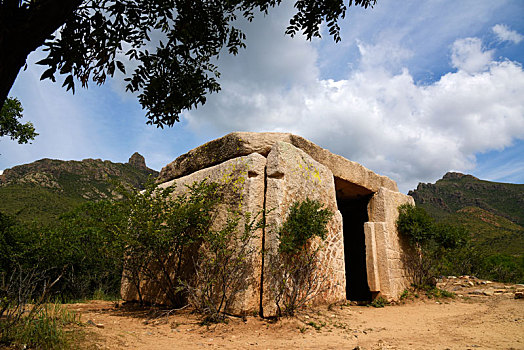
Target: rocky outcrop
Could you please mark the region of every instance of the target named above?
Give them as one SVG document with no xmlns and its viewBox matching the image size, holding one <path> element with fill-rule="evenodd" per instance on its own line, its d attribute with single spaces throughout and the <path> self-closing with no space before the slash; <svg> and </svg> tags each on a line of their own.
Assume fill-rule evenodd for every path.
<svg viewBox="0 0 524 350">
<path fill-rule="evenodd" d="M 381 295 L 388 299 L 396 299 L 409 283 L 404 260 L 406 244 L 397 232 L 395 222 L 398 216 L 398 205 L 405 203 L 413 203 L 413 199 L 398 192 L 397 185 L 393 180 L 375 173 L 361 165 L 334 154 L 299 136 L 287 133 L 259 133 L 235 132 L 200 146 L 179 157 L 162 169 L 158 180 L 162 187 L 176 186 L 175 194 L 184 190 L 185 185 L 206 179 L 228 185 L 229 196 L 224 202 L 221 211 L 224 215 L 216 220 L 217 228 L 224 224 L 227 211 L 240 208 L 245 213 L 255 214 L 266 210 L 266 227 L 259 231 L 251 243 L 255 253 L 248 263 L 252 268 L 253 275 L 248 289 L 235 304 L 233 312 L 240 313 L 263 312 L 264 316 L 275 316 L 276 308 L 269 279 L 272 268 L 267 257 L 278 249 L 278 229 L 287 217 L 290 206 L 295 202 L 308 198 L 317 200 L 335 213 L 328 225 L 328 236 L 322 243 L 319 258 L 320 273 L 327 277 L 325 287 L 313 302 L 329 303 L 345 299 L 349 295 L 348 290 L 356 288 L 352 283 L 357 279 L 348 267 L 354 263 L 358 265 L 358 273 L 364 276 L 363 287 L 372 298 Z M 132 300 L 136 297 L 128 286 L 123 286 L 122 293 L 123 300 Z M 352 254 L 363 254 L 355 260 Z M 357 250 L 348 248 L 359 245 Z M 157 303 L 163 300 L 155 299 Z"/>
<path fill-rule="evenodd" d="M 6 169 L 0 177 L 0 211 L 12 215 L 23 221 L 29 221 L 50 222 L 55 220 L 63 213 L 88 200 L 96 200 L 117 198 L 118 194 L 114 190 L 114 185 L 113 181 L 117 181 L 128 187 L 142 188 L 149 177 L 156 177 L 159 173 L 146 167 L 144 158 L 136 152 L 130 159 L 130 163 L 116 163 L 106 160 L 96 159 L 72 160 L 68 161 L 45 158 L 32 163 L 15 166 L 10 169 Z M 42 198 L 47 198 L 43 202 Z"/>
<path fill-rule="evenodd" d="M 72 176 L 83 178 L 84 181 L 95 180 L 105 180 L 108 178 L 125 178 L 129 177 L 129 166 L 138 169 L 144 174 L 149 174 L 156 177 L 159 173 L 152 169 L 147 168 L 144 157 L 137 153 L 134 153 L 126 164 L 116 163 L 106 160 L 86 158 L 80 161 L 72 160 L 68 161 L 46 158 L 27 164 L 19 165 L 12 168 L 4 170 L 2 177 L 2 183 L 12 182 L 16 182 L 26 177 L 30 177 L 36 174 L 43 174 L 56 180 L 62 178 L 69 178 Z"/>
<path fill-rule="evenodd" d="M 454 172 L 448 172 L 434 184 L 430 183 L 419 183 L 416 189 L 407 193 L 414 198 L 417 205 L 421 205 L 430 215 L 439 220 L 441 220 L 451 215 L 456 216 L 455 214 L 465 207 L 477 207 L 493 214 L 509 220 L 517 224 L 524 228 L 524 212 L 522 209 L 524 206 L 524 184 L 517 184 L 493 182 L 479 179 L 471 175 Z M 500 232 L 495 232 L 487 235 L 493 237 L 500 234 Z M 477 232 L 482 230 L 475 228 Z"/>
<path fill-rule="evenodd" d="M 138 169 L 146 170 L 148 169 L 146 165 L 145 159 L 142 155 L 137 152 L 136 152 L 129 158 L 128 163 L 129 164 L 134 167 Z"/>
<path fill-rule="evenodd" d="M 465 178 L 473 180 L 479 180 L 479 179 L 471 175 L 457 172 L 447 172 L 443 177 L 443 179 L 450 180 L 459 180 L 463 178 Z"/>
<path fill-rule="evenodd" d="M 397 192 L 398 188 L 394 181 L 384 176 L 379 175 L 359 164 L 332 153 L 309 141 L 299 136 L 288 133 L 264 133 L 242 132 L 233 132 L 221 138 L 209 142 L 192 150 L 176 159 L 162 169 L 157 180 L 159 182 L 163 182 L 183 176 L 204 168 L 214 165 L 233 158 L 253 153 L 258 153 L 266 157 L 274 144 L 279 141 L 288 143 L 302 150 L 315 160 L 329 168 L 335 176 L 353 183 L 364 188 L 377 191 L 381 186 Z"/>
</svg>

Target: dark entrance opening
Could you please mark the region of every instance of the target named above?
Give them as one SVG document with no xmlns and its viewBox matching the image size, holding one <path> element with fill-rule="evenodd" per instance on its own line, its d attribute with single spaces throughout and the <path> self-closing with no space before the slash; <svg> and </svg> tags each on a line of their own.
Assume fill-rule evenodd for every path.
<svg viewBox="0 0 524 350">
<path fill-rule="evenodd" d="M 342 215 L 346 279 L 346 298 L 350 300 L 359 301 L 371 301 L 372 297 L 367 280 L 366 257 L 366 253 L 364 227 L 364 223 L 369 221 L 367 207 L 373 193 L 362 187 L 343 180 L 335 178 L 335 184 L 337 195 L 337 202 L 338 208 Z"/>
</svg>

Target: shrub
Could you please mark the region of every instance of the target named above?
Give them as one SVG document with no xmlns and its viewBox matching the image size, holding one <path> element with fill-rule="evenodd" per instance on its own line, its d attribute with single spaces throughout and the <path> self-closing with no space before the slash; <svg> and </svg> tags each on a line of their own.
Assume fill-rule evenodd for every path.
<svg viewBox="0 0 524 350">
<path fill-rule="evenodd" d="M 195 260 L 195 278 L 189 281 L 182 281 L 190 302 L 197 310 L 205 315 L 205 322 L 218 322 L 224 320 L 226 313 L 234 303 L 238 294 L 246 290 L 253 282 L 252 264 L 250 260 L 256 252 L 256 246 L 253 241 L 257 229 L 263 228 L 263 219 L 257 219 L 259 215 L 252 218 L 249 213 L 241 219 L 239 214 L 230 213 L 225 227 L 217 231 L 209 230 L 203 237 L 198 256 Z M 239 232 L 239 224 L 242 220 L 244 224 L 243 231 Z"/>
<path fill-rule="evenodd" d="M 189 185 L 186 192 L 177 196 L 173 196 L 174 187 L 159 188 L 157 184 L 151 183 L 147 184 L 145 190 L 139 193 L 123 191 L 125 199 L 123 203 L 124 211 L 128 218 L 125 226 L 121 227 L 121 238 L 125 246 L 125 257 L 124 276 L 135 286 L 141 303 L 143 298 L 141 287 L 144 281 L 151 287 L 158 288 L 165 294 L 169 302 L 175 306 L 184 304 L 186 300 L 181 283 L 187 281 L 194 272 L 194 262 L 192 257 L 197 251 L 204 237 L 208 233 L 215 214 L 215 207 L 221 200 L 219 184 L 204 181 Z"/>
<path fill-rule="evenodd" d="M 444 258 L 444 266 L 443 275 L 472 275 L 478 278 L 511 283 L 524 283 L 524 270 L 523 257 L 517 257 L 505 254 L 494 254 L 488 251 L 484 251 L 469 244 L 449 252 Z"/>
<path fill-rule="evenodd" d="M 293 203 L 290 208 L 288 218 L 283 224 L 278 233 L 279 241 L 280 239 L 279 252 L 286 254 L 293 254 L 297 253 L 304 248 L 311 238 L 318 237 L 322 240 L 326 239 L 327 229 L 327 225 L 333 214 L 329 209 L 322 209 L 322 204 L 318 201 L 306 198 L 304 201 Z"/>
<path fill-rule="evenodd" d="M 429 299 L 436 298 L 434 299 L 447 298 L 454 298 L 455 294 L 451 292 L 441 289 L 434 287 L 428 287 L 424 290 L 426 295 Z"/>
<path fill-rule="evenodd" d="M 505 282 L 524 283 L 524 267 L 522 264 L 523 257 L 521 257 L 520 262 L 516 257 L 504 254 L 493 254 L 491 255 L 484 256 L 479 267 L 479 272 L 475 275 L 481 276 L 487 279 L 495 280 Z"/>
<path fill-rule="evenodd" d="M 470 234 L 462 227 L 445 224 L 437 223 L 427 214 L 423 208 L 406 204 L 399 206 L 399 216 L 396 223 L 399 232 L 405 236 L 410 240 L 413 250 L 408 253 L 408 268 L 412 282 L 415 287 L 422 288 L 435 285 L 437 277 L 440 276 L 444 268 L 445 261 L 444 257 L 451 251 L 465 245 Z"/>
<path fill-rule="evenodd" d="M 384 298 L 380 296 L 380 297 L 374 299 L 370 304 L 372 306 L 376 308 L 382 308 L 389 304 L 389 302 Z"/>
<path fill-rule="evenodd" d="M 412 244 L 421 244 L 421 242 L 427 242 L 433 235 L 432 230 L 434 226 L 434 219 L 429 216 L 423 208 L 407 204 L 399 205 L 399 216 L 396 224 L 399 232 L 409 238 Z"/>
<path fill-rule="evenodd" d="M 268 262 L 272 269 L 270 279 L 270 284 L 277 308 L 277 316 L 287 315 L 293 316 L 296 311 L 305 305 L 317 295 L 322 290 L 325 277 L 320 272 L 318 266 L 318 253 L 322 247 L 321 243 L 327 236 L 327 225 L 334 213 L 328 209 L 322 209 L 322 204 L 318 201 L 306 199 L 300 202 L 296 202 L 291 205 L 288 216 L 278 232 L 279 244 L 278 251 L 268 255 Z M 321 242 L 312 242 L 317 238 Z"/>
<path fill-rule="evenodd" d="M 114 227 L 116 221 L 124 221 L 114 204 L 107 201 L 93 203 L 87 203 L 64 215 L 53 225 L 43 226 L 35 223 L 31 224 L 24 224 L 16 223 L 0 233 L 0 275 L 4 275 L 4 280 L 8 280 L 12 272 L 21 270 L 35 274 L 46 280 L 54 281 L 57 277 L 61 276 L 50 293 L 63 301 L 92 297 L 95 290 L 100 290 L 107 294 L 118 295 L 121 278 L 123 255 L 123 251 L 119 244 L 120 240 L 106 227 Z M 38 296 L 42 291 L 43 282 L 33 287 L 31 298 Z"/>
<path fill-rule="evenodd" d="M 114 228 L 126 225 L 127 219 L 120 203 L 107 201 L 85 203 L 60 218 L 58 225 L 47 230 L 47 243 L 46 253 L 54 258 L 49 260 L 49 264 L 66 268 L 64 277 L 56 287 L 63 301 L 95 297 L 95 293 L 116 297 L 119 293 L 122 274 L 124 246 L 120 236 L 120 232 Z"/>
<path fill-rule="evenodd" d="M 74 313 L 65 309 L 59 304 L 38 304 L 31 307 L 28 312 L 20 313 L 19 317 L 15 320 L 7 318 L 0 319 L 0 344 L 4 344 L 24 348 L 49 349 L 56 349 L 69 348 L 68 339 L 67 335 L 63 330 L 65 326 L 80 323 L 78 316 Z"/>
<path fill-rule="evenodd" d="M 524 283 L 524 256 L 517 257 L 504 254 L 494 254 L 487 250 L 475 245 L 470 239 L 470 234 L 462 226 L 439 223 L 435 222 L 422 208 L 409 205 L 401 205 L 399 209 L 399 217 L 397 221 L 397 227 L 400 233 L 408 237 L 413 247 L 413 251 L 409 255 L 409 270 L 415 286 L 422 287 L 432 286 L 439 275 L 473 275 L 480 278 L 505 282 Z"/>
<path fill-rule="evenodd" d="M 55 285 L 60 281 L 64 274 L 64 270 L 59 271 L 37 265 L 31 266 L 30 262 L 37 261 L 43 263 L 41 254 L 32 259 L 27 253 L 30 249 L 23 244 L 35 245 L 25 236 L 20 236 L 21 231 L 14 226 L 4 227 L 0 235 L 3 243 L 9 243 L 1 249 L 7 254 L 3 256 L 0 274 L 0 343 L 10 347 L 17 346 L 36 348 L 59 348 L 65 345 L 65 339 L 62 329 L 67 320 L 63 317 L 65 313 L 56 306 L 52 308 L 46 303 Z M 15 251 L 13 247 L 21 248 L 21 251 Z M 28 261 L 23 260 L 28 257 Z M 14 221 L 10 222 L 15 225 Z"/>
<path fill-rule="evenodd" d="M 49 263 L 55 258 L 45 254 L 49 239 L 38 230 L 31 230 L 27 227 L 19 224 L 12 218 L 0 213 L 0 344 L 8 346 L 27 346 L 37 348 L 58 348 L 64 344 L 65 339 L 61 329 L 62 325 L 56 313 L 45 304 L 55 286 L 64 277 L 64 268 L 60 269 Z"/>
</svg>

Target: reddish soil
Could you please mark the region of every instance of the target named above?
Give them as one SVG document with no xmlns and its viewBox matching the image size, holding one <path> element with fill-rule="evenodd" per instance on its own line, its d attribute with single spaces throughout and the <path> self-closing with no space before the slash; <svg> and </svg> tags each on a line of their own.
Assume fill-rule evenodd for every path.
<svg viewBox="0 0 524 350">
<path fill-rule="evenodd" d="M 70 305 L 69 308 L 80 313 L 86 336 L 80 347 L 103 349 L 264 349 L 483 349 L 524 349 L 524 299 L 515 299 L 515 294 L 524 289 L 522 285 L 508 285 L 489 283 L 471 278 L 458 278 L 444 281 L 439 286 L 448 290 L 454 290 L 456 297 L 438 299 L 412 296 L 397 304 L 379 308 L 368 306 L 346 306 L 340 305 L 304 311 L 295 318 L 285 318 L 274 322 L 257 317 L 231 318 L 228 323 L 201 327 L 199 316 L 184 310 L 162 315 L 160 310 L 139 309 L 128 306 L 115 307 L 112 302 L 98 301 Z"/>
</svg>

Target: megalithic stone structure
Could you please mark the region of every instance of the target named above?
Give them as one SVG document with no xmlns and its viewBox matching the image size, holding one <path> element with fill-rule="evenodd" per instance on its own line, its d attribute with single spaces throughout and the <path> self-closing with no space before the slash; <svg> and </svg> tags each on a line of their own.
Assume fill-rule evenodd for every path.
<svg viewBox="0 0 524 350">
<path fill-rule="evenodd" d="M 278 248 L 277 229 L 287 217 L 290 206 L 295 202 L 308 198 L 317 200 L 335 213 L 328 225 L 328 235 L 322 246 L 319 257 L 322 273 L 327 276 L 325 290 L 314 299 L 314 303 L 331 303 L 347 299 L 356 300 L 370 300 L 379 295 L 390 300 L 396 299 L 404 289 L 410 285 L 406 262 L 409 246 L 407 240 L 398 234 L 395 223 L 398 217 L 398 206 L 405 203 L 415 204 L 412 197 L 400 193 L 395 182 L 387 177 L 379 175 L 359 164 L 332 153 L 299 136 L 287 133 L 268 133 L 234 132 L 198 147 L 179 157 L 163 168 L 157 180 L 163 187 L 177 185 L 175 195 L 184 189 L 185 185 L 206 179 L 227 184 L 225 188 L 230 192 L 214 225 L 219 227 L 225 223 L 228 207 L 254 214 L 267 210 L 266 227 L 257 231 L 250 243 L 256 253 L 245 263 L 250 264 L 252 273 L 247 290 L 238 297 L 230 312 L 245 314 L 261 311 L 265 317 L 275 315 L 276 308 L 266 276 L 271 270 L 268 260 L 263 257 Z M 121 293 L 124 300 L 136 300 L 137 296 L 132 286 L 123 281 Z M 145 300 L 162 304 L 162 295 L 146 289 Z"/>
</svg>

